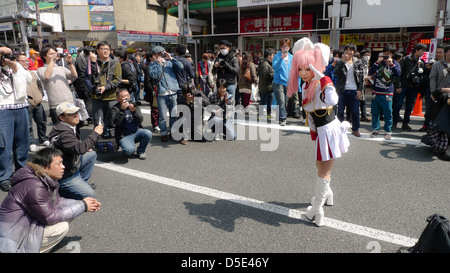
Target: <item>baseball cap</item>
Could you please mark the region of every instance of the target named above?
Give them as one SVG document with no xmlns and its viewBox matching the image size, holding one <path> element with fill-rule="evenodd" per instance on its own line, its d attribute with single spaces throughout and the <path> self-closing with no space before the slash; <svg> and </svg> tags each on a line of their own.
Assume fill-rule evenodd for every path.
<svg viewBox="0 0 450 273">
<path fill-rule="evenodd" d="M 219 42 L 219 45 L 222 44 L 226 45 L 227 47 L 231 47 L 231 43 L 227 40 L 223 40 Z"/>
<path fill-rule="evenodd" d="M 66 101 L 67 102 L 60 103 L 56 108 L 56 112 L 57 116 L 59 116 L 65 113 L 69 114 L 73 114 L 79 111 L 81 108 L 75 106 L 73 103 Z"/>
<path fill-rule="evenodd" d="M 156 46 L 152 48 L 152 53 L 155 54 L 160 53 L 165 51 L 166 50 L 162 47 L 160 46 Z"/>
</svg>

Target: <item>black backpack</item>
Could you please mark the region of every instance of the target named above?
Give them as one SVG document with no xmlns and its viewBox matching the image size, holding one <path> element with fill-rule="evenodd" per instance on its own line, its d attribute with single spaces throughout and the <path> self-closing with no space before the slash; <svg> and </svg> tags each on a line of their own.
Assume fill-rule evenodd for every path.
<svg viewBox="0 0 450 273">
<path fill-rule="evenodd" d="M 427 219 L 428 224 L 419 238 L 417 243 L 412 247 L 410 248 L 408 252 L 413 253 L 450 253 L 450 227 L 449 220 L 442 216 L 438 214 L 431 215 Z"/>
</svg>

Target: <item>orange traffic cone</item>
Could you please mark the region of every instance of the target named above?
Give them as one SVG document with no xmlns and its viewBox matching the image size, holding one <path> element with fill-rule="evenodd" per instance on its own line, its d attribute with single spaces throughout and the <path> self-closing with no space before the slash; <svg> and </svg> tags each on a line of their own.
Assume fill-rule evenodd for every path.
<svg viewBox="0 0 450 273">
<path fill-rule="evenodd" d="M 412 116 L 424 117 L 424 115 L 422 111 L 422 97 L 421 99 L 420 94 L 418 94 L 413 111 Z"/>
</svg>

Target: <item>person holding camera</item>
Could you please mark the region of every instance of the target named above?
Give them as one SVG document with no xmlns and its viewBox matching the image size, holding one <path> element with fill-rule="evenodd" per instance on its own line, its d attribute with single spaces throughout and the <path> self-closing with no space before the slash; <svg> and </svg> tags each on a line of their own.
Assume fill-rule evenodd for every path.
<svg viewBox="0 0 450 273">
<path fill-rule="evenodd" d="M 220 52 L 217 57 L 214 61 L 214 64 L 211 72 L 216 75 L 216 85 L 218 88 L 220 79 L 224 79 L 228 82 L 227 88 L 227 92 L 232 95 L 234 101 L 238 100 L 237 99 L 236 94 L 237 83 L 237 79 L 239 74 L 240 68 L 239 60 L 231 50 L 231 43 L 227 40 L 223 40 L 219 42 Z"/>
<path fill-rule="evenodd" d="M 44 66 L 37 69 L 37 73 L 43 84 L 48 96 L 48 100 L 50 111 L 50 117 L 54 126 L 59 121 L 56 112 L 56 107 L 61 103 L 67 101 L 74 103 L 74 95 L 69 86 L 69 80 L 74 81 L 78 75 L 75 67 L 72 61 L 72 55 L 67 55 L 65 59 L 69 66 L 70 70 L 63 66 L 58 66 L 56 63 L 59 57 L 55 47 L 48 44 L 41 48 L 40 54 L 43 58 Z"/>
<path fill-rule="evenodd" d="M 156 61 L 150 64 L 149 69 L 149 76 L 156 81 L 157 86 L 157 97 L 159 116 L 159 125 L 161 132 L 161 138 L 162 142 L 167 142 L 169 132 L 166 121 L 166 114 L 169 110 L 170 119 L 169 123 L 171 127 L 177 118 L 176 110 L 177 100 L 177 93 L 180 89 L 177 78 L 176 73 L 180 71 L 184 68 L 183 64 L 166 52 L 164 48 L 160 46 L 155 46 L 152 50 L 152 52 L 155 57 Z"/>
<path fill-rule="evenodd" d="M 0 253 L 43 253 L 48 252 L 62 240 L 68 232 L 71 221 L 85 212 L 95 212 L 99 210 L 101 205 L 96 199 L 89 197 L 79 200 L 68 199 L 61 197 L 58 193 L 58 181 L 63 175 L 65 168 L 62 157 L 63 153 L 58 149 L 47 147 L 37 152 L 32 161 L 13 175 L 12 180 L 13 187 L 3 201 L 0 208 Z"/>
<path fill-rule="evenodd" d="M 75 62 L 75 66 L 77 71 L 78 77 L 76 81 L 74 81 L 74 86 L 77 93 L 78 97 L 84 101 L 89 118 L 87 119 L 88 123 L 92 123 L 92 115 L 93 117 L 92 108 L 92 103 L 91 92 L 87 86 L 85 80 L 86 75 L 86 70 L 88 66 L 88 62 L 90 58 L 90 54 L 94 52 L 94 48 L 88 44 L 87 46 L 83 47 L 82 52 L 77 57 Z"/>
<path fill-rule="evenodd" d="M 178 98 L 177 107 L 180 105 L 184 105 L 189 108 L 190 118 L 190 128 L 186 128 L 185 126 L 187 117 L 183 116 L 180 116 L 181 123 L 183 126 L 181 130 L 182 138 L 180 142 L 181 144 L 186 145 L 188 142 L 188 140 L 204 140 L 203 133 L 203 119 L 204 107 L 206 107 L 210 104 L 209 100 L 206 96 L 202 90 L 197 90 L 193 83 L 186 83 L 181 87 L 182 95 Z M 181 114 L 185 113 L 182 111 L 177 111 Z M 195 116 L 196 114 L 200 114 L 199 116 Z"/>
<path fill-rule="evenodd" d="M 228 82 L 224 79 L 219 79 L 218 86 L 217 84 L 218 91 L 213 93 L 209 96 L 210 105 L 218 105 L 211 113 L 210 121 L 207 122 L 214 125 L 211 128 L 214 135 L 214 140 L 223 140 L 222 134 L 224 134 L 226 140 L 236 140 L 237 134 L 234 128 L 234 107 L 235 103 L 232 95 L 227 92 Z"/>
<path fill-rule="evenodd" d="M 393 118 L 392 113 L 392 104 L 394 92 L 394 82 L 396 77 L 400 77 L 401 73 L 400 64 L 391 58 L 395 52 L 396 48 L 390 45 L 383 48 L 383 52 L 379 55 L 378 60 L 374 63 L 369 71 L 369 75 L 373 76 L 374 82 L 372 86 L 372 93 L 376 96 L 372 101 L 371 107 L 372 115 L 372 127 L 373 131 L 370 137 L 376 137 L 379 135 L 380 125 L 380 114 L 383 113 L 384 121 L 385 139 L 389 141 L 392 137 L 392 122 Z"/>
<path fill-rule="evenodd" d="M 130 158 L 136 151 L 139 159 L 144 160 L 147 158 L 145 151 L 152 138 L 152 134 L 150 130 L 143 128 L 142 123 L 144 118 L 139 107 L 131 100 L 129 91 L 125 88 L 120 88 L 116 93 L 117 103 L 113 106 L 108 114 L 109 118 L 109 124 L 107 124 L 109 128 L 115 128 L 115 135 L 117 142 L 122 149 L 123 153 Z M 135 143 L 140 143 L 136 150 Z"/>
<path fill-rule="evenodd" d="M 78 111 L 81 109 L 70 102 L 63 102 L 57 106 L 56 111 L 58 118 L 61 121 L 54 125 L 49 135 L 49 139 L 53 146 L 63 152 L 63 163 L 66 167 L 63 177 L 59 181 L 60 185 L 59 192 L 63 197 L 75 199 L 82 199 L 88 197 L 94 197 L 95 193 L 94 188 L 88 181 L 92 175 L 95 162 L 97 158 L 96 152 L 92 149 L 103 132 L 103 124 L 98 124 L 85 140 L 80 140 L 80 136 L 76 131 L 76 127 L 80 121 Z"/>
<path fill-rule="evenodd" d="M 85 80 L 86 84 L 91 91 L 93 120 L 94 126 L 100 125 L 99 124 L 100 119 L 104 119 L 105 124 L 109 124 L 106 116 L 110 109 L 116 102 L 116 91 L 122 79 L 122 71 L 121 66 L 118 60 L 115 60 L 110 57 L 111 51 L 111 45 L 106 41 L 102 41 L 97 44 L 96 54 L 92 53 L 90 55 L 90 60 L 88 60 L 88 66 L 86 70 L 86 76 Z"/>
<path fill-rule="evenodd" d="M 420 58 L 426 50 L 426 45 L 419 43 L 414 48 L 412 53 L 404 58 L 401 63 L 401 68 L 402 74 L 401 76 L 402 94 L 405 99 L 405 110 L 402 127 L 403 130 L 411 131 L 413 129 L 408 125 L 410 121 L 410 116 L 413 110 L 417 96 L 423 80 L 424 67 L 425 65 L 423 61 Z M 400 110 L 403 102 L 403 97 L 396 102 L 394 109 L 395 117 Z M 398 122 L 394 121 L 394 129 L 396 126 Z"/>
<path fill-rule="evenodd" d="M 287 117 L 287 88 L 289 79 L 289 75 L 293 58 L 293 55 L 289 52 L 291 44 L 291 40 L 289 38 L 285 38 L 280 41 L 280 47 L 281 51 L 278 51 L 273 58 L 272 66 L 274 70 L 273 89 L 274 94 L 278 107 L 279 113 L 279 121 L 281 126 L 285 126 Z"/>
<path fill-rule="evenodd" d="M 32 81 L 32 76 L 20 65 L 16 62 L 11 48 L 5 42 L 0 42 L 0 59 L 1 63 L 0 78 L 0 137 L 2 145 L 0 152 L 0 186 L 1 190 L 6 191 L 10 190 L 11 181 L 10 179 L 13 173 L 13 163 L 16 171 L 25 165 L 28 159 L 29 139 L 29 117 L 27 95 L 27 83 Z"/>
</svg>

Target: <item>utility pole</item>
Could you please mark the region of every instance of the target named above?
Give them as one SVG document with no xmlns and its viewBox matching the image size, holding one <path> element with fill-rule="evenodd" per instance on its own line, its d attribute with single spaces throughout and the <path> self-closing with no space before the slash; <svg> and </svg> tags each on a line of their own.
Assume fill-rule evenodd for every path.
<svg viewBox="0 0 450 273">
<path fill-rule="evenodd" d="M 38 45 L 39 51 L 41 50 L 42 46 L 42 33 L 40 17 L 39 2 L 39 0 L 33 0 L 35 1 L 36 13 L 37 28 L 38 38 Z"/>
</svg>

